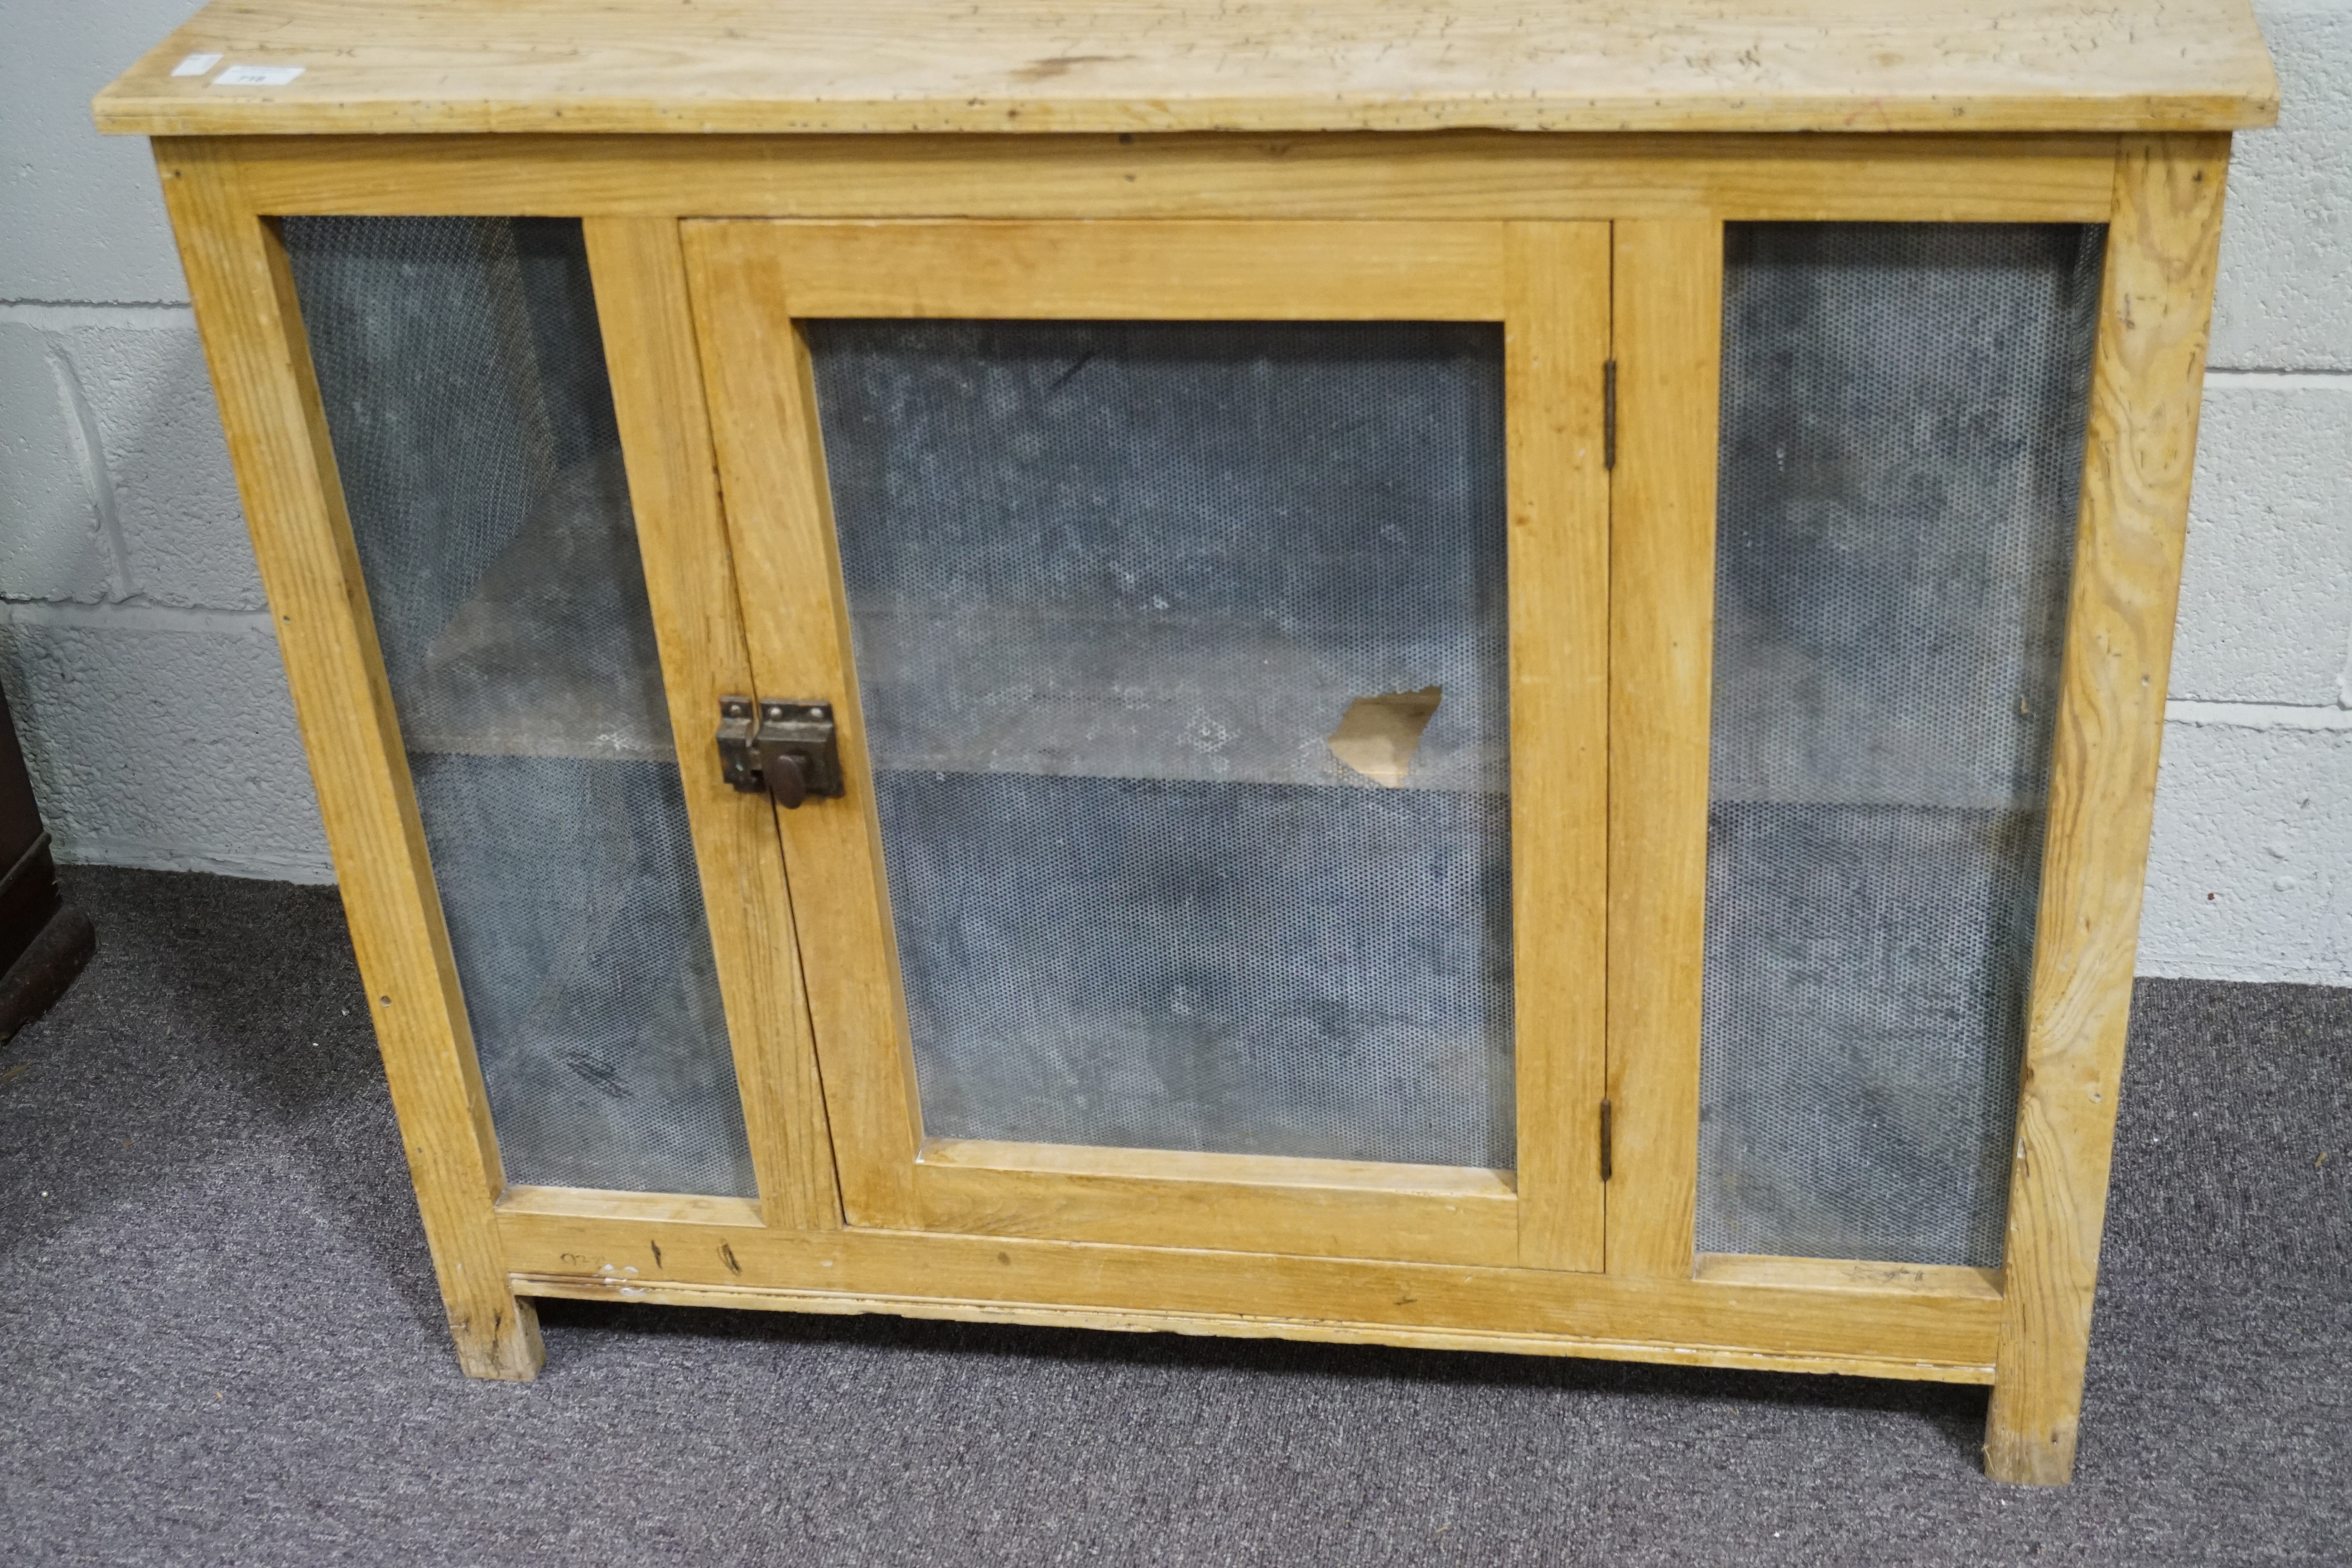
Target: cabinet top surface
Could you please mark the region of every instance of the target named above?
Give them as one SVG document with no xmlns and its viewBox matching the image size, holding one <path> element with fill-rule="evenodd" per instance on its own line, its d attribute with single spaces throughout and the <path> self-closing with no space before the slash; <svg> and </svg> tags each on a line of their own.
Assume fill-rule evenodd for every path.
<svg viewBox="0 0 2352 1568">
<path fill-rule="evenodd" d="M 2220 130 L 2273 123 L 2278 86 L 2247 0 L 215 0 L 98 96 L 100 130 L 157 135 L 423 132 L 747 132 L 1514 131 L 2043 131 Z"/>
</svg>

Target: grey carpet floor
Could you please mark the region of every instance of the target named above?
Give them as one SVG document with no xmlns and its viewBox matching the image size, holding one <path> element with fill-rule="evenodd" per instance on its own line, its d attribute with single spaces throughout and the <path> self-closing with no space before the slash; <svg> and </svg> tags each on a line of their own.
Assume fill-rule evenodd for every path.
<svg viewBox="0 0 2352 1568">
<path fill-rule="evenodd" d="M 2352 1563 L 2352 990 L 2145 982 L 2138 995 L 2076 1485 L 2050 1492 L 1998 1488 L 1979 1471 L 1982 1390 L 1362 1348 L 548 1303 L 546 1373 L 530 1386 L 469 1383 L 455 1372 L 339 909 L 331 891 L 203 877 L 79 869 L 68 880 L 101 931 L 99 958 L 58 1010 L 0 1053 L 0 1560 L 7 1563 L 1396 1564 Z"/>
</svg>

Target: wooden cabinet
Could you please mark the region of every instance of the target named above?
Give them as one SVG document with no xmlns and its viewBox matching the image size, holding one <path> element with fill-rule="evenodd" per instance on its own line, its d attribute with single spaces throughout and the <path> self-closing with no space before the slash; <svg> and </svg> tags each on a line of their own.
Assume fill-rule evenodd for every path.
<svg viewBox="0 0 2352 1568">
<path fill-rule="evenodd" d="M 463 1367 L 527 1379 L 541 1360 L 531 1300 L 562 1296 L 1434 1345 L 1991 1384 L 1991 1473 L 2063 1481 L 2074 1445 L 2231 130 L 2270 121 L 2275 84 L 2244 7 L 1967 4 L 1916 23 L 1857 5 L 1596 13 L 1490 4 L 1244 15 L 1174 4 L 1113 12 L 615 5 L 576 15 L 289 0 L 206 10 L 99 99 L 103 128 L 153 135 Z"/>
</svg>

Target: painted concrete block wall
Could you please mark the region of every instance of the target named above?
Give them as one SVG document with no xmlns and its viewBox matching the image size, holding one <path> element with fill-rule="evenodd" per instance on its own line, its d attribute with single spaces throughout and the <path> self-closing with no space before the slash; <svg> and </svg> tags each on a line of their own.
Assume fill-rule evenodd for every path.
<svg viewBox="0 0 2352 1568">
<path fill-rule="evenodd" d="M 15 46 L 0 61 L 0 142 L 11 153 L 0 184 L 0 666 L 61 852 L 67 858 L 313 880 L 332 876 L 145 147 L 90 132 L 85 104 L 112 73 L 195 8 L 193 0 L 119 0 L 84 8 L 0 0 Z M 2281 70 L 2286 102 L 2282 129 L 2239 139 L 2140 957 L 2145 973 L 2352 984 L 2352 0 L 2264 0 L 2256 6 Z"/>
<path fill-rule="evenodd" d="M 2281 126 L 2238 138 L 2233 160 L 2158 803 L 2140 948 L 2144 973 L 2352 984 L 2352 0 L 2263 0 L 2255 6 L 2282 78 Z"/>
<path fill-rule="evenodd" d="M 182 279 L 145 142 L 95 134 L 87 101 L 117 71 L 197 9 L 194 0 L 104 0 L 84 6 L 0 0 L 11 45 L 0 60 L 0 670 L 57 849 L 62 858 L 322 882 L 333 876 Z"/>
</svg>

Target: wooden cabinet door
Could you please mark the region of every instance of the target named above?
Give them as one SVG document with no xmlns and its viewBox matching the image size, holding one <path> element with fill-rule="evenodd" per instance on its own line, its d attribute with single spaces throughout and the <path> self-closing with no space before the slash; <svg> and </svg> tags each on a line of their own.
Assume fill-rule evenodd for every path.
<svg viewBox="0 0 2352 1568">
<path fill-rule="evenodd" d="M 1601 1268 L 1609 605 L 1603 391 L 1610 331 L 1610 226 L 1591 223 L 707 221 L 684 226 L 688 279 L 758 700 L 828 704 L 837 732 L 844 791 L 776 811 L 845 1219 L 854 1226 L 1586 1270 Z"/>
</svg>

